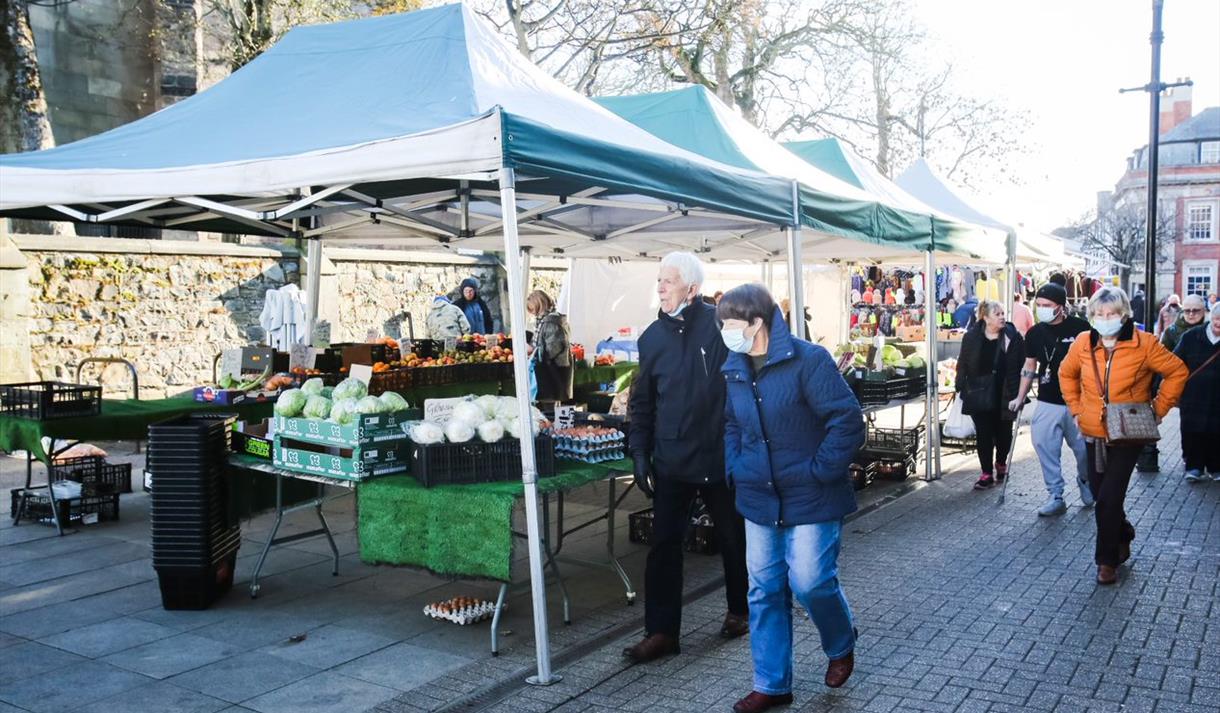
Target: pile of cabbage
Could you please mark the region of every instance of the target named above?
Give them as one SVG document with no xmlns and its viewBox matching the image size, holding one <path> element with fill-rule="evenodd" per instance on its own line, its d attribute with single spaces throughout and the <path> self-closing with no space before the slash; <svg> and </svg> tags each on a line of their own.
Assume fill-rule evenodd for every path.
<svg viewBox="0 0 1220 713">
<path fill-rule="evenodd" d="M 410 438 L 416 443 L 423 445 L 447 442 L 462 443 L 474 440 L 476 436 L 483 442 L 492 443 L 507 437 L 520 438 L 521 432 L 517 398 L 485 395 L 478 397 L 469 397 L 457 404 L 445 424 L 427 420 L 407 424 L 406 430 Z M 542 413 L 535 407 L 531 407 L 532 419 L 532 433 L 537 435 L 544 420 Z"/>
<path fill-rule="evenodd" d="M 378 396 L 369 396 L 365 383 L 353 378 L 347 378 L 333 388 L 325 387 L 320 378 L 308 379 L 299 389 L 289 389 L 280 393 L 274 408 L 275 415 L 286 417 L 299 417 L 328 420 L 341 425 L 350 425 L 359 415 L 396 412 L 408 409 L 408 404 L 398 393 L 386 392 Z"/>
</svg>

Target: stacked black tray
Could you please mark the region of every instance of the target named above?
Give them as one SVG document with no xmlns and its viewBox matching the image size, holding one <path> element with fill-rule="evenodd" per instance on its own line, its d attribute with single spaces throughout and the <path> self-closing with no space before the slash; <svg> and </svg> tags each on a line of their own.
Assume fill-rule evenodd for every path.
<svg viewBox="0 0 1220 713">
<path fill-rule="evenodd" d="M 230 427 L 235 417 L 224 414 L 179 417 L 151 425 L 148 434 L 147 468 L 152 480 L 152 529 L 153 565 L 159 576 L 163 607 L 167 609 L 206 609 L 230 588 L 241 536 L 239 522 L 229 510 L 225 467 L 229 446 Z"/>
</svg>

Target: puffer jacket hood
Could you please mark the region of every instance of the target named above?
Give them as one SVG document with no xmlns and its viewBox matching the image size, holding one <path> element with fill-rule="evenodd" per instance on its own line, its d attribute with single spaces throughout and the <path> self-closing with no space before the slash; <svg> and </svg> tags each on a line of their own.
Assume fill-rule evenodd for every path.
<svg viewBox="0 0 1220 713">
<path fill-rule="evenodd" d="M 475 277 L 469 277 L 461 281 L 459 288 L 459 293 L 467 287 L 473 288 L 475 292 L 475 299 L 479 298 L 480 283 Z"/>
<path fill-rule="evenodd" d="M 767 360 L 756 374 L 747 354 L 730 353 L 722 369 L 726 388 L 725 425 L 725 458 L 728 483 L 736 489 L 737 510 L 753 523 L 781 527 L 839 520 L 857 508 L 848 468 L 864 439 L 864 419 L 859 403 L 839 372 L 831 355 L 822 347 L 793 338 L 778 308 L 770 326 Z"/>
</svg>

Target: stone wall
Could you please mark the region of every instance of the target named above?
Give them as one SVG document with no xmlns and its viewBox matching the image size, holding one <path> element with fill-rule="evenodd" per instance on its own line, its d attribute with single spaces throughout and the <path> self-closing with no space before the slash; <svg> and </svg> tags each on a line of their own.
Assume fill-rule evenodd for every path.
<svg viewBox="0 0 1220 713">
<path fill-rule="evenodd" d="M 298 259 L 296 251 L 216 244 L 76 238 L 65 241 L 17 236 L 13 240 L 25 257 L 29 307 L 25 325 L 29 336 L 29 363 L 33 378 L 73 380 L 79 360 L 93 355 L 126 358 L 138 367 L 142 398 L 153 398 L 179 393 L 210 380 L 213 357 L 223 349 L 258 342 L 263 336 L 258 320 L 266 290 L 297 281 Z M 129 394 L 130 384 L 124 368 L 112 365 L 105 374 L 108 395 Z M 4 323 L 6 331 L 19 325 Z"/>
</svg>

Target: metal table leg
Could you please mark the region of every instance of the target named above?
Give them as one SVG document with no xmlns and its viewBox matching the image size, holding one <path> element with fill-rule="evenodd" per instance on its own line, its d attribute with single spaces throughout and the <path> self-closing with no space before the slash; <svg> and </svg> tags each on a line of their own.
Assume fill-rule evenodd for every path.
<svg viewBox="0 0 1220 713">
<path fill-rule="evenodd" d="M 322 512 L 322 507 L 325 502 L 325 484 L 318 483 L 318 498 L 286 508 L 283 504 L 283 484 L 284 476 L 277 473 L 275 477 L 276 487 L 276 516 L 275 521 L 260 555 L 251 579 L 250 590 L 250 598 L 257 598 L 261 587 L 258 582 L 259 576 L 271 548 L 276 545 L 284 544 L 321 535 L 326 535 L 333 554 L 333 575 L 338 576 L 339 554 L 328 524 Z M 314 508 L 322 527 L 311 530 L 278 538 L 276 537 L 284 515 L 304 508 Z"/>
<path fill-rule="evenodd" d="M 493 656 L 498 656 L 498 641 L 499 625 L 509 584 L 507 583 L 501 583 L 498 594 L 491 625 L 491 652 Z"/>
<path fill-rule="evenodd" d="M 562 596 L 563 618 L 565 625 L 571 625 L 570 599 L 556 561 L 557 550 L 552 550 L 552 541 L 550 537 L 550 495 L 545 492 L 542 496 L 542 543 L 546 559 L 546 564 L 551 570 L 559 587 Z M 563 528 L 564 520 L 563 516 L 562 493 L 559 493 L 558 500 L 557 538 L 562 546 Z"/>
<path fill-rule="evenodd" d="M 617 559 L 615 545 L 616 523 L 616 517 L 618 502 L 615 497 L 616 491 L 617 478 L 611 477 L 608 484 L 607 527 L 607 557 L 611 566 L 621 579 L 625 588 L 626 602 L 628 606 L 634 605 L 636 597 L 630 578 Z"/>
</svg>

